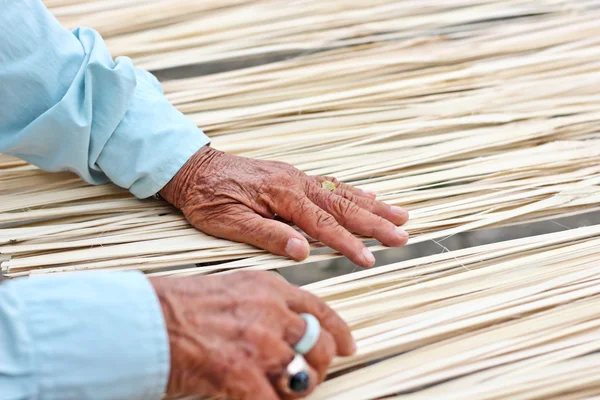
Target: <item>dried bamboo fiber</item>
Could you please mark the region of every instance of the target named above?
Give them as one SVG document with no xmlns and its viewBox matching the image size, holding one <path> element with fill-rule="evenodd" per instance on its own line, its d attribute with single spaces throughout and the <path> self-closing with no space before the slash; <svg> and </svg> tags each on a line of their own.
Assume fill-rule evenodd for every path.
<svg viewBox="0 0 600 400">
<path fill-rule="evenodd" d="M 320 282 L 305 287 L 329 302 L 351 326 L 359 348 L 356 356 L 336 361 L 331 371 L 336 373 L 308 399 L 373 399 L 388 396 L 399 399 L 507 399 L 560 398 L 568 393 L 573 398 L 591 393 L 600 394 L 600 380 L 596 371 L 600 365 L 600 267 L 600 225 L 580 229 L 461 250 L 390 265 Z"/>
<path fill-rule="evenodd" d="M 390 40 L 465 34 L 478 35 L 481 31 L 504 23 L 502 19 L 538 17 L 542 18 L 582 11 L 593 5 L 595 1 L 503 0 L 447 0 L 443 2 L 430 0 L 408 1 L 384 0 L 342 0 L 330 1 L 308 0 L 147 0 L 96 0 L 80 2 L 69 0 L 43 0 L 62 23 L 71 28 L 81 25 L 93 26 L 106 38 L 109 48 L 115 56 L 128 55 L 140 66 L 147 69 L 161 69 L 198 63 L 217 62 L 286 53 L 310 52 L 359 44 Z"/>
<path fill-rule="evenodd" d="M 461 23 L 440 36 L 435 25 L 423 25 L 412 37 L 344 48 L 237 71 L 165 83 L 165 91 L 175 105 L 208 131 L 215 147 L 236 154 L 293 163 L 310 174 L 334 174 L 344 180 L 378 192 L 382 200 L 409 208 L 412 218 L 407 227 L 415 243 L 475 229 L 592 210 L 598 207 L 600 98 L 595 91 L 600 78 L 598 58 L 600 51 L 600 10 L 583 1 L 576 4 L 587 12 L 562 12 L 564 2 L 501 1 L 480 3 L 481 7 L 530 6 L 541 10 L 497 23 L 481 22 L 481 15 L 457 0 L 438 7 L 428 2 L 423 10 L 409 6 L 415 2 L 398 3 L 408 15 L 421 14 L 443 19 L 445 6 L 464 14 Z M 295 264 L 251 247 L 206 236 L 188 227 L 180 215 L 158 201 L 138 201 L 114 186 L 88 187 L 69 174 L 47 174 L 7 156 L 0 159 L 0 254 L 7 259 L 0 262 L 3 274 L 10 276 L 104 268 L 139 269 L 160 274 L 202 274 L 234 268 L 277 268 Z M 203 267 L 158 272 L 162 268 L 201 262 Z M 76 7 L 107 6 L 109 2 L 83 2 Z M 307 262 L 332 258 L 335 254 L 312 255 Z M 357 11 L 366 3 L 356 2 Z"/>
</svg>

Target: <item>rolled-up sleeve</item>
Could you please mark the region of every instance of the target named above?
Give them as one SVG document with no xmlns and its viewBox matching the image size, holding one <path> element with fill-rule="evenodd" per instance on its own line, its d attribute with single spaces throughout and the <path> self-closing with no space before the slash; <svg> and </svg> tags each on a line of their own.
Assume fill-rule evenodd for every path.
<svg viewBox="0 0 600 400">
<path fill-rule="evenodd" d="M 166 386 L 169 372 L 169 348 L 167 335 L 159 301 L 147 278 L 137 272 L 118 273 L 114 272 L 91 272 L 20 279 L 0 284 L 0 399 L 5 400 L 143 400 L 160 399 Z"/>
<path fill-rule="evenodd" d="M 147 72 L 134 67 L 130 59 L 123 57 L 113 60 L 100 35 L 92 29 L 82 27 L 70 32 L 56 20 L 39 0 L 0 0 L 0 152 L 17 156 L 48 171 L 73 171 L 90 183 L 98 184 L 110 181 L 129 190 L 138 197 L 148 197 L 159 191 L 197 150 L 208 143 L 209 139 L 190 121 L 167 101 L 156 78 Z"/>
</svg>

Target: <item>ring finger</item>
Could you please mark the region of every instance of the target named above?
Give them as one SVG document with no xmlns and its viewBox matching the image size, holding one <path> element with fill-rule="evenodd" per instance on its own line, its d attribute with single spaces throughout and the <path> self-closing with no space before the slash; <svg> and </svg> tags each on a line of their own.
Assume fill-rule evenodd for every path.
<svg viewBox="0 0 600 400">
<path fill-rule="evenodd" d="M 319 187 L 323 187 L 322 183 L 326 181 L 332 182 L 336 187 L 333 193 L 350 201 L 362 208 L 391 222 L 397 225 L 402 225 L 406 223 L 408 219 L 408 213 L 404 208 L 396 206 L 391 206 L 383 202 L 375 200 L 375 196 L 365 196 L 364 193 L 369 193 L 361 190 L 350 185 L 342 183 L 331 177 L 321 177 L 319 176 L 314 178 L 317 182 Z"/>
<path fill-rule="evenodd" d="M 376 192 L 366 191 L 345 183 L 341 182 L 334 177 L 328 176 L 313 176 L 313 179 L 320 185 L 326 181 L 330 181 L 335 185 L 338 190 L 345 190 L 350 192 L 357 196 L 363 197 L 371 199 L 376 199 Z"/>
<path fill-rule="evenodd" d="M 321 326 L 319 331 L 319 335 L 314 345 L 305 353 L 305 358 L 309 365 L 317 371 L 319 384 L 326 378 L 327 371 L 337 352 L 336 341 L 331 333 Z M 284 339 L 294 347 L 300 342 L 307 333 L 307 324 L 305 320 L 298 316 L 298 318 L 294 318 L 294 322 L 288 326 Z"/>
<path fill-rule="evenodd" d="M 273 381 L 273 386 L 282 399 L 291 400 L 302 398 L 308 396 L 315 389 L 319 382 L 319 377 L 317 371 L 307 362 L 303 360 L 304 366 L 302 372 L 294 371 L 288 371 L 287 365 L 284 369 Z M 290 364 L 298 362 L 298 360 L 290 361 Z"/>
</svg>

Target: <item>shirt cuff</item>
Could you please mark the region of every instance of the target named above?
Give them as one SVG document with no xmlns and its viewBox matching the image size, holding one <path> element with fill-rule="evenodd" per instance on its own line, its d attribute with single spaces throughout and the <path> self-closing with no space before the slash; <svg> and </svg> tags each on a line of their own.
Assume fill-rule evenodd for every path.
<svg viewBox="0 0 600 400">
<path fill-rule="evenodd" d="M 137 83 L 131 104 L 122 120 L 106 144 L 96 163 L 110 180 L 119 186 L 129 188 L 130 192 L 139 198 L 149 197 L 160 191 L 174 176 L 197 150 L 209 143 L 210 139 L 190 120 L 176 109 L 166 98 L 157 79 L 146 71 L 135 69 Z"/>
<path fill-rule="evenodd" d="M 19 295 L 24 307 L 23 314 L 33 348 L 33 361 L 41 400 L 94 400 L 113 399 L 144 400 L 160 399 L 165 390 L 169 373 L 170 361 L 168 337 L 162 312 L 157 296 L 147 278 L 139 272 L 89 272 L 19 279 L 9 283 Z"/>
</svg>

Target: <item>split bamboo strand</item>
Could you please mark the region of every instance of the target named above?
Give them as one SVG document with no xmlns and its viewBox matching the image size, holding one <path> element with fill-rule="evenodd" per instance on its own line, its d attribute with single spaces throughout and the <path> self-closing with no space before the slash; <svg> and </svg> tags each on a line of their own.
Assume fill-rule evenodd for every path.
<svg viewBox="0 0 600 400">
<path fill-rule="evenodd" d="M 357 355 L 336 361 L 331 371 L 335 373 L 309 399 L 372 399 L 390 396 L 400 399 L 461 398 L 485 399 L 559 397 L 563 393 L 585 393 L 600 384 L 594 371 L 600 363 L 596 353 L 600 347 L 599 280 L 598 260 L 599 254 L 598 225 L 559 233 L 533 237 L 461 250 L 394 264 L 323 281 L 304 287 L 328 302 L 351 326 L 359 348 Z"/>
<path fill-rule="evenodd" d="M 199 63 L 216 62 L 277 54 L 295 54 L 299 52 L 311 52 L 373 42 L 433 35 L 476 35 L 483 30 L 502 24 L 504 19 L 542 17 L 585 11 L 593 1 L 543 1 L 521 0 L 500 1 L 480 0 L 475 2 L 469 0 L 402 2 L 387 0 L 321 2 L 314 0 L 255 0 L 251 1 L 233 0 L 222 1 L 162 0 L 142 1 L 138 0 L 73 2 L 68 0 L 45 0 L 46 4 L 62 23 L 71 28 L 81 25 L 93 26 L 106 38 L 109 48 L 115 56 L 126 55 L 132 57 L 137 64 L 146 69 L 163 69 Z"/>
<path fill-rule="evenodd" d="M 472 30 L 461 29 L 441 36 L 427 24 L 410 37 L 347 47 L 257 67 L 164 83 L 165 91 L 173 103 L 209 133 L 215 147 L 234 154 L 290 162 L 310 174 L 331 175 L 377 193 L 381 200 L 410 209 L 412 219 L 407 226 L 414 244 L 484 227 L 502 226 L 598 209 L 600 99 L 594 89 L 600 81 L 598 57 L 600 53 L 600 11 L 588 2 L 577 2 L 587 12 L 563 12 L 564 2 L 484 2 L 476 7 L 524 6 L 543 8 L 524 19 L 516 18 L 480 25 L 480 14 L 458 1 L 439 6 L 430 3 L 422 10 L 411 9 L 410 2 L 397 4 L 408 16 L 417 13 L 432 20 L 445 13 L 459 13 Z M 0 160 L 0 249 L 2 274 L 13 277 L 37 273 L 74 271 L 103 268 L 138 269 L 157 274 L 203 274 L 238 268 L 276 269 L 295 264 L 245 245 L 212 238 L 188 227 L 182 216 L 161 202 L 133 200 L 125 191 L 110 186 L 88 187 L 68 173 L 48 174 L 4 155 Z M 77 7 L 116 7 L 116 2 L 63 3 L 62 12 L 78 14 Z M 160 272 L 163 268 L 200 262 L 203 266 Z M 311 256 L 307 262 L 337 257 L 333 252 Z M 365 4 L 358 2 L 352 10 L 359 10 Z M 396 7 L 383 1 L 381 7 Z M 245 3 L 249 7 L 265 2 Z"/>
</svg>

